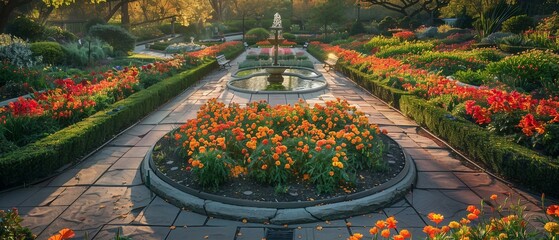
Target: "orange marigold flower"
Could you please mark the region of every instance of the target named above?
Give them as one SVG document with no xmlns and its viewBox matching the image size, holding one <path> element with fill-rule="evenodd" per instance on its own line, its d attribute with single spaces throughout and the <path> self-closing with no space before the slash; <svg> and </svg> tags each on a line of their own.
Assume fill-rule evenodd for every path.
<svg viewBox="0 0 559 240">
<path fill-rule="evenodd" d="M 433 213 L 429 213 L 428 216 L 429 219 L 433 222 L 437 224 L 438 224 L 444 220 L 444 216 L 440 214 Z"/>
<path fill-rule="evenodd" d="M 329 174 L 330 176 L 334 176 L 334 172 L 332 171 L 330 171 Z"/>
<path fill-rule="evenodd" d="M 384 229 L 383 231 L 382 229 L 381 236 L 385 238 L 389 238 L 390 236 L 390 230 L 388 229 Z"/>
<path fill-rule="evenodd" d="M 492 200 L 496 200 L 497 199 L 497 195 L 495 194 L 494 194 L 490 196 L 491 201 Z"/>
<path fill-rule="evenodd" d="M 401 235 L 394 235 L 393 238 L 393 240 L 404 240 L 404 237 Z"/>
<path fill-rule="evenodd" d="M 395 229 L 398 222 L 392 215 L 391 217 L 387 218 L 386 221 L 387 227 L 391 229 Z"/>
<path fill-rule="evenodd" d="M 470 212 L 467 216 L 468 220 L 474 220 L 478 218 L 478 215 L 471 213 Z"/>
<path fill-rule="evenodd" d="M 373 227 L 369 229 L 369 233 L 372 235 L 376 235 L 378 232 L 378 228 L 377 227 Z"/>
<path fill-rule="evenodd" d="M 447 226 L 443 226 L 442 228 L 441 226 L 441 231 L 445 233 L 447 233 L 450 229 L 451 228 Z"/>
<path fill-rule="evenodd" d="M 56 234 L 50 237 L 48 240 L 61 240 L 70 239 L 76 236 L 73 230 L 66 228 L 65 228 L 61 230 Z"/>
<path fill-rule="evenodd" d="M 407 229 L 403 229 L 400 231 L 400 235 L 401 235 L 405 238 L 411 238 L 412 235 L 411 234 Z"/>
<path fill-rule="evenodd" d="M 476 209 L 478 209 L 473 205 L 469 205 L 466 210 L 469 212 L 472 212 Z"/>
<path fill-rule="evenodd" d="M 453 229 L 455 229 L 460 227 L 460 223 L 459 223 L 455 221 L 451 221 L 448 226 Z"/>
<path fill-rule="evenodd" d="M 265 165 L 262 165 L 261 169 L 264 170 L 266 170 L 268 168 L 267 164 L 263 164 Z"/>
<path fill-rule="evenodd" d="M 382 229 L 386 227 L 386 225 L 385 221 L 381 220 L 378 220 L 375 225 L 377 227 L 380 229 Z"/>
<path fill-rule="evenodd" d="M 290 164 L 285 164 L 284 168 L 286 169 L 290 169 Z"/>
<path fill-rule="evenodd" d="M 559 205 L 553 205 L 549 206 L 546 210 L 546 213 L 549 215 L 553 216 L 554 215 L 558 217 L 559 217 Z"/>
<path fill-rule="evenodd" d="M 277 166 L 281 165 L 281 162 L 279 161 L 275 161 L 275 165 Z"/>
</svg>

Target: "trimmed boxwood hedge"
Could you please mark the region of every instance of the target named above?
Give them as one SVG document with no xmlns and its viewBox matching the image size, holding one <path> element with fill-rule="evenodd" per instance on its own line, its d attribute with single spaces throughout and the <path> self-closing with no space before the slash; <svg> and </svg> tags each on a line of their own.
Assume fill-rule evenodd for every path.
<svg viewBox="0 0 559 240">
<path fill-rule="evenodd" d="M 218 68 L 218 64 L 214 59 L 201 65 L 166 79 L 146 89 L 133 94 L 127 98 L 115 103 L 105 110 L 97 113 L 75 124 L 65 128 L 43 139 L 0 157 L 0 190 L 15 186 L 27 184 L 50 175 L 65 165 L 74 162 L 85 154 L 93 150 L 124 129 L 130 126 L 160 106 L 179 94 L 211 71 Z M 242 52 L 242 47 L 234 52 L 226 55 L 231 59 Z"/>
<path fill-rule="evenodd" d="M 469 156 L 482 162 L 494 172 L 505 177 L 510 180 L 521 184 L 553 196 L 559 196 L 559 189 L 557 186 L 559 182 L 559 161 L 541 155 L 534 151 L 509 141 L 503 137 L 497 136 L 478 126 L 464 119 L 457 117 L 449 117 L 451 114 L 447 111 L 431 104 L 425 100 L 414 96 L 403 96 L 400 100 L 400 108 L 402 112 L 411 117 L 419 124 L 426 127 L 435 134 L 442 137 L 450 144 L 460 150 L 466 152 Z"/>
<path fill-rule="evenodd" d="M 452 116 L 449 112 L 407 92 L 384 85 L 380 79 L 376 79 L 371 75 L 366 74 L 340 61 L 337 67 L 352 80 L 412 118 L 419 124 L 426 127 L 435 134 L 446 140 L 449 144 L 462 151 L 472 158 L 481 161 L 492 171 L 513 181 L 537 191 L 543 192 L 550 196 L 559 197 L 559 161 L 542 155 L 532 150 L 509 141 L 503 137 L 497 136 L 473 123 L 461 118 Z M 312 46 L 307 49 L 312 55 L 321 60 L 326 59 L 326 53 Z"/>
</svg>

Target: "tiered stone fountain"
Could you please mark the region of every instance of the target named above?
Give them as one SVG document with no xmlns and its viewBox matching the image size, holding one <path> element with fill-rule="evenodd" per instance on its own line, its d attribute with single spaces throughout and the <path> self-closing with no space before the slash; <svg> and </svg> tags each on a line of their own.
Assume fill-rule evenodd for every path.
<svg viewBox="0 0 559 240">
<path fill-rule="evenodd" d="M 268 93 L 287 93 L 291 92 L 296 93 L 312 92 L 321 90 L 327 87 L 326 81 L 322 78 L 322 74 L 313 69 L 309 68 L 294 66 L 283 65 L 278 62 L 279 52 L 279 45 L 283 40 L 281 36 L 282 26 L 281 16 L 276 12 L 271 29 L 272 35 L 268 40 L 273 46 L 272 52 L 273 58 L 273 62 L 271 65 L 242 69 L 232 74 L 233 79 L 228 82 L 227 86 L 231 89 L 242 92 L 257 93 L 261 92 Z"/>
</svg>

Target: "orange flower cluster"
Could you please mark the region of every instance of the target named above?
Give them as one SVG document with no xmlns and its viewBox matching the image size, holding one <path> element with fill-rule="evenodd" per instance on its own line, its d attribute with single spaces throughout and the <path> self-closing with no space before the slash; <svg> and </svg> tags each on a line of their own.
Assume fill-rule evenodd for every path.
<svg viewBox="0 0 559 240">
<path fill-rule="evenodd" d="M 345 101 L 338 100 L 326 102 L 325 106 L 317 105 L 311 108 L 301 101 L 293 106 L 283 105 L 272 107 L 265 102 L 252 103 L 243 109 L 236 103 L 228 107 L 213 98 L 200 108 L 196 119 L 191 119 L 177 131 L 171 134 L 179 145 L 183 147 L 183 154 L 190 164 L 193 172 L 201 182 L 208 178 L 209 187 L 218 187 L 213 180 L 220 179 L 218 183 L 225 182 L 229 177 L 249 176 L 260 182 L 277 185 L 284 185 L 294 180 L 306 180 L 317 185 L 318 190 L 322 192 L 332 191 L 341 186 L 351 184 L 354 180 L 349 177 L 355 169 L 366 168 L 378 168 L 386 165 L 382 160 L 383 144 L 379 137 L 380 131 L 377 126 L 369 123 L 368 118 Z"/>
<path fill-rule="evenodd" d="M 388 239 L 392 237 L 393 240 L 398 240 L 411 239 L 412 235 L 407 229 L 400 230 L 398 234 L 394 234 L 392 235 L 391 231 L 396 231 L 398 221 L 392 216 L 382 220 L 378 220 L 375 224 L 375 226 L 369 229 L 369 233 L 373 236 L 373 239 L 378 239 L 379 236 Z M 363 235 L 359 233 L 355 233 L 347 239 L 350 240 L 357 240 L 362 239 Z"/>
<path fill-rule="evenodd" d="M 491 123 L 494 114 L 510 113 L 517 112 L 523 114 L 522 119 L 515 125 L 527 138 L 536 135 L 541 138 L 545 132 L 547 124 L 559 123 L 559 102 L 558 98 L 540 99 L 533 99 L 531 95 L 514 92 L 509 92 L 495 88 L 463 86 L 459 85 L 454 81 L 442 76 L 423 69 L 419 69 L 392 58 L 380 58 L 373 56 L 364 55 L 356 51 L 344 49 L 339 46 L 333 46 L 312 41 L 312 46 L 317 46 L 326 52 L 334 53 L 347 63 L 352 66 L 381 79 L 388 79 L 391 86 L 402 88 L 426 98 L 434 98 L 443 95 L 457 96 L 459 101 L 464 102 L 466 106 L 466 111 L 476 123 L 483 125 Z M 478 64 L 479 60 L 471 63 Z"/>
</svg>

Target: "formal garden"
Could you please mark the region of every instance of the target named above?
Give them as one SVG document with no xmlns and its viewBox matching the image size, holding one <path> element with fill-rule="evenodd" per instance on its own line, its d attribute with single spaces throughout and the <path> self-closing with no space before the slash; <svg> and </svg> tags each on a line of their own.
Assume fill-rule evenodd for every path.
<svg viewBox="0 0 559 240">
<path fill-rule="evenodd" d="M 148 3 L 120 1 L 115 5 L 97 0 L 89 3 L 0 1 L 0 223 L 0 239 L 133 239 L 142 235 L 126 229 L 145 225 L 167 231 L 140 239 L 190 239 L 174 230 L 184 211 L 206 219 L 198 224 L 184 224 L 184 229 L 201 227 L 202 239 L 222 239 L 210 221 L 221 218 L 240 222 L 229 239 L 501 239 L 559 239 L 559 33 L 559 1 L 472 1 L 454 0 L 418 1 L 292 1 L 272 0 L 268 6 L 255 0 L 207 1 L 175 0 L 172 7 Z M 444 203 L 431 202 L 425 213 L 414 200 L 415 192 L 436 190 L 460 200 L 460 186 L 473 193 L 458 202 L 462 210 L 448 210 Z M 493 192 L 479 191 L 464 179 L 455 186 L 454 177 L 474 173 L 483 175 L 510 188 L 511 192 L 496 188 Z M 443 148 L 460 167 L 447 170 L 426 168 L 423 161 L 442 162 L 435 156 L 423 159 L 417 152 Z M 159 199 L 176 212 L 171 222 L 144 222 L 149 209 Z M 59 224 L 98 224 L 87 220 L 98 211 L 118 216 L 96 227 Z M 341 221 L 342 234 L 319 235 L 322 230 L 336 230 L 321 225 L 302 227 L 296 224 L 326 223 Z M 421 226 L 410 224 L 408 215 L 391 214 L 390 209 L 399 208 L 409 206 L 422 222 Z M 41 208 L 61 207 L 46 224 L 34 222 Z M 353 217 L 383 212 L 359 229 L 350 222 Z M 408 128 L 421 129 L 421 140 L 406 142 Z M 57 203 L 65 193 L 84 188 L 64 204 Z M 255 229 L 263 229 L 261 235 L 242 235 L 246 224 Z M 102 202 L 79 206 L 76 219 L 68 213 L 79 202 Z M 432 172 L 450 173 L 453 179 L 430 177 Z M 97 154 L 119 148 L 124 149 L 112 153 L 97 162 Z M 95 192 L 122 187 L 120 194 Z M 120 186 L 103 178 L 125 179 Z M 117 205 L 125 194 L 130 204 Z M 447 186 L 428 187 L 427 180 Z M 54 184 L 67 174 L 72 180 Z M 40 191 L 57 196 L 37 197 Z M 88 167 L 105 169 L 85 173 Z M 136 161 L 134 166 L 120 159 Z M 83 18 L 90 14 L 104 17 Z"/>
</svg>

